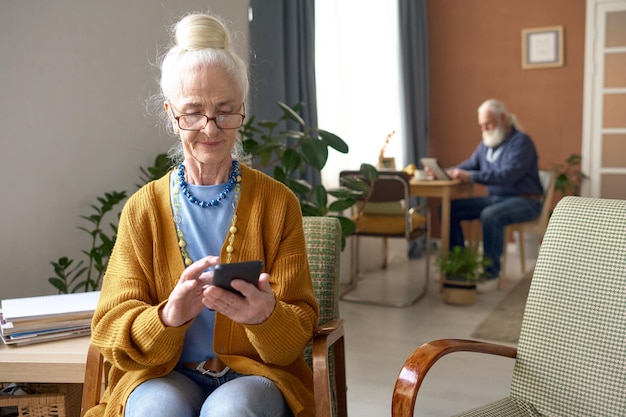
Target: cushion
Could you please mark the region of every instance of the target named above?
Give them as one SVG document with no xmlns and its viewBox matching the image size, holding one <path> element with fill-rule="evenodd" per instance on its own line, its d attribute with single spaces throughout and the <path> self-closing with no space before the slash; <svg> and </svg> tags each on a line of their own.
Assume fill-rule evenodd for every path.
<svg viewBox="0 0 626 417">
<path fill-rule="evenodd" d="M 362 213 L 358 216 L 351 217 L 355 223 L 357 232 L 386 235 L 393 234 L 403 234 L 405 230 L 405 215 L 370 214 Z M 412 231 L 416 229 L 426 222 L 426 218 L 419 213 L 415 212 L 412 215 Z"/>
<path fill-rule="evenodd" d="M 384 202 L 368 202 L 363 209 L 362 212 L 366 214 L 389 215 L 404 216 L 405 208 L 403 201 L 399 200 L 398 201 Z"/>
</svg>

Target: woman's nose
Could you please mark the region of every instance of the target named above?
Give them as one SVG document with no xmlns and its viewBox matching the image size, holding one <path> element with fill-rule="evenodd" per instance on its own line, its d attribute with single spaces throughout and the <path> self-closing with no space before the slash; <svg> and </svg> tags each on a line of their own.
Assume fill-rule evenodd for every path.
<svg viewBox="0 0 626 417">
<path fill-rule="evenodd" d="M 202 130 L 205 131 L 206 134 L 218 132 L 220 130 L 218 127 L 214 118 L 210 118 L 205 126 Z"/>
</svg>

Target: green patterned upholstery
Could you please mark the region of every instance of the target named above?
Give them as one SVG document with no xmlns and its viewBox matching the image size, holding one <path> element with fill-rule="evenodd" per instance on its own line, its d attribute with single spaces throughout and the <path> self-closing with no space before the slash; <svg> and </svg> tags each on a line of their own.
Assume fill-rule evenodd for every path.
<svg viewBox="0 0 626 417">
<path fill-rule="evenodd" d="M 461 415 L 466 416 L 594 416 L 626 416 L 626 201 L 577 197 L 566 197 L 559 202 L 551 218 L 539 253 L 525 310 L 509 398 Z"/>
<path fill-rule="evenodd" d="M 338 220 L 334 217 L 306 216 L 303 219 L 303 224 L 309 264 L 314 290 L 320 309 L 318 324 L 320 326 L 339 317 L 340 256 L 341 240 L 341 228 Z M 337 416 L 337 396 L 335 382 L 334 353 L 331 346 L 329 371 L 330 377 L 332 409 L 333 416 Z M 312 346 L 310 343 L 305 350 L 305 358 L 312 367 Z"/>
<path fill-rule="evenodd" d="M 303 224 L 311 276 L 313 281 L 314 291 L 320 307 L 320 312 L 318 324 L 323 324 L 333 319 L 339 318 L 339 295 L 341 232 L 339 221 L 335 217 L 305 216 L 303 220 Z"/>
</svg>

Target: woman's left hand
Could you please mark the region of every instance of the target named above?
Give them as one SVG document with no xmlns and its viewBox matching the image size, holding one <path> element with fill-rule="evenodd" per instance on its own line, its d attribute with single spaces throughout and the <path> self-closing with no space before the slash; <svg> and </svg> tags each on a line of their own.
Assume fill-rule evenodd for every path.
<svg viewBox="0 0 626 417">
<path fill-rule="evenodd" d="M 243 297 L 222 288 L 212 285 L 207 286 L 204 290 L 202 302 L 207 307 L 223 314 L 236 322 L 247 324 L 259 324 L 267 320 L 275 308 L 276 302 L 275 296 L 272 290 L 269 282 L 270 276 L 266 273 L 260 274 L 257 286 L 240 279 L 233 280 L 231 286 L 243 294 Z"/>
</svg>

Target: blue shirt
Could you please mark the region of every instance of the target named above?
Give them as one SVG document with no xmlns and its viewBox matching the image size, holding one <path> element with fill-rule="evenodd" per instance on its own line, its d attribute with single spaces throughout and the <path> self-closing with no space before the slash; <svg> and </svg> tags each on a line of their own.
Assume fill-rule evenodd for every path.
<svg viewBox="0 0 626 417">
<path fill-rule="evenodd" d="M 221 202 L 216 206 L 204 208 L 192 203 L 181 193 L 171 193 L 171 202 L 174 214 L 180 216 L 178 226 L 183 234 L 188 255 L 194 262 L 208 255 L 219 256 L 222 247 L 227 235 L 234 210 L 232 206 L 235 191 L 231 190 Z M 186 333 L 180 362 L 199 362 L 216 356 L 213 347 L 213 336 L 215 316 L 215 312 L 206 308 L 194 319 Z M 201 186 L 188 184 L 189 192 L 199 200 L 210 201 L 225 189 L 226 183 L 212 186 Z M 171 175 L 170 186 L 172 191 L 176 185 L 177 174 L 175 170 Z M 173 208 L 176 203 L 178 208 Z"/>
<path fill-rule="evenodd" d="M 489 195 L 508 196 L 513 196 L 530 194 L 543 195 L 543 188 L 539 179 L 538 156 L 534 143 L 528 135 L 513 128 L 512 132 L 508 136 L 497 148 L 489 148 L 481 142 L 469 159 L 455 167 L 469 171 L 471 182 L 486 185 Z"/>
</svg>

